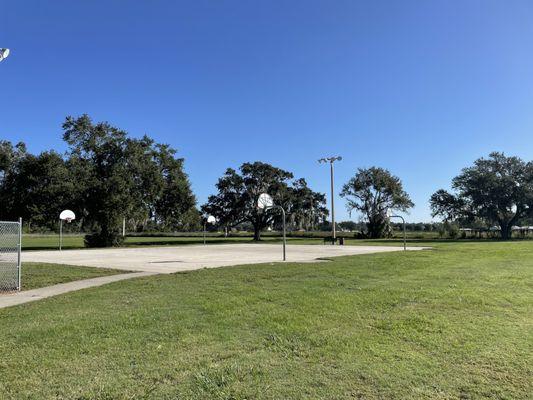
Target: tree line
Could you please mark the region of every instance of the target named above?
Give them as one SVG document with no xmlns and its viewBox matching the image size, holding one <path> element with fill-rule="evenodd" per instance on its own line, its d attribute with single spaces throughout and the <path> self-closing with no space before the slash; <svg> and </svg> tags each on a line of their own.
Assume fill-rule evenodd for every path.
<svg viewBox="0 0 533 400">
<path fill-rule="evenodd" d="M 63 138 L 69 147 L 64 155 L 53 151 L 46 151 L 36 155 L 30 154 L 23 143 L 13 144 L 6 141 L 0 141 L 0 220 L 11 220 L 22 217 L 28 227 L 55 228 L 61 210 L 66 208 L 75 210 L 79 227 L 90 233 L 85 238 L 87 246 L 111 246 L 120 244 L 122 237 L 119 233 L 123 218 L 127 218 L 129 224 L 137 228 L 155 220 L 162 228 L 186 229 L 190 226 L 199 224 L 199 217 L 189 180 L 183 169 L 183 158 L 176 158 L 176 150 L 167 145 L 156 143 L 147 136 L 137 139 L 128 137 L 127 133 L 105 122 L 94 123 L 86 114 L 78 118 L 67 117 L 63 125 Z"/>
<path fill-rule="evenodd" d="M 248 224 L 255 230 L 254 239 L 259 240 L 261 230 L 271 226 L 276 228 L 280 223 L 280 216 L 272 212 L 260 214 L 255 206 L 259 193 L 266 192 L 273 196 L 277 204 L 283 205 L 287 212 L 289 225 L 295 229 L 310 229 L 324 221 L 328 214 L 325 204 L 325 195 L 311 190 L 304 178 L 295 179 L 292 173 L 261 162 L 245 163 L 236 171 L 230 167 L 217 184 L 218 194 L 209 197 L 208 202 L 199 209 L 183 166 L 185 160 L 176 156 L 176 150 L 165 144 L 157 143 L 146 135 L 139 139 L 129 137 L 126 132 L 105 122 L 94 123 L 87 114 L 77 118 L 67 117 L 63 125 L 63 138 L 69 149 L 63 154 L 50 150 L 36 155 L 29 153 L 24 143 L 13 144 L 8 141 L 0 141 L 0 220 L 15 220 L 22 217 L 27 229 L 56 229 L 59 213 L 64 209 L 73 209 L 77 216 L 75 223 L 79 229 L 88 233 L 85 238 L 86 245 L 91 247 L 120 245 L 123 239 L 120 230 L 124 217 L 130 230 L 187 231 L 200 229 L 207 213 L 216 217 L 218 226 L 227 229 Z"/>
<path fill-rule="evenodd" d="M 209 197 L 206 203 L 199 207 L 184 169 L 184 159 L 176 156 L 176 150 L 165 144 L 156 143 L 151 137 L 132 138 L 124 131 L 105 122 L 94 123 L 87 114 L 76 118 L 68 116 L 63 124 L 63 138 L 69 149 L 63 154 L 48 150 L 36 155 L 28 152 L 24 143 L 13 144 L 7 141 L 0 141 L 0 220 L 14 220 L 22 216 L 28 229 L 56 229 L 59 211 L 68 208 L 76 211 L 76 225 L 87 233 L 85 240 L 88 246 L 118 246 L 123 239 L 119 233 L 124 217 L 130 230 L 187 231 L 200 229 L 207 215 L 215 216 L 218 228 L 226 230 L 237 227 L 251 228 L 254 232 L 254 239 L 259 241 L 262 230 L 269 228 L 278 229 L 281 225 L 281 215 L 273 210 L 265 212 L 256 208 L 260 193 L 268 193 L 287 213 L 289 226 L 294 230 L 314 230 L 327 224 L 328 211 L 324 194 L 312 190 L 304 178 L 297 178 L 290 172 L 262 162 L 244 163 L 237 169 L 228 168 L 216 184 L 217 192 Z M 498 227 L 502 238 L 509 239 L 513 225 L 530 221 L 533 216 L 533 163 L 499 153 L 491 153 L 489 157 L 476 160 L 473 166 L 465 168 L 452 182 L 452 193 L 441 188 L 430 197 L 430 206 L 434 217 L 441 217 L 444 222 L 472 226 Z M 399 177 L 382 167 L 358 168 L 353 177 L 341 189 L 340 196 L 345 199 L 347 209 L 362 216 L 362 234 L 371 239 L 391 236 L 390 212 L 406 212 L 414 206 Z"/>
<path fill-rule="evenodd" d="M 479 229 L 498 230 L 502 239 L 510 239 L 513 226 L 530 223 L 533 216 L 533 162 L 527 162 L 517 157 L 509 157 L 499 152 L 493 152 L 486 158 L 478 158 L 472 166 L 464 168 L 459 175 L 452 180 L 452 192 L 440 189 L 430 197 L 430 206 L 433 217 L 441 217 L 445 224 L 452 224 Z M 372 239 L 391 235 L 391 227 L 387 212 L 392 211 L 406 212 L 414 205 L 409 196 L 404 190 L 400 179 L 383 168 L 372 167 L 367 169 L 359 169 L 353 178 L 343 186 L 341 196 L 347 199 L 347 209 L 359 211 L 364 217 L 367 236 Z"/>
</svg>

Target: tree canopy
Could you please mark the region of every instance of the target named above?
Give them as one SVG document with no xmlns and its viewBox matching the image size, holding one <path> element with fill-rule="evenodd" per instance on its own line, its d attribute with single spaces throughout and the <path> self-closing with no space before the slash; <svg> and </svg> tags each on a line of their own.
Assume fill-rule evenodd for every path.
<svg viewBox="0 0 533 400">
<path fill-rule="evenodd" d="M 279 221 L 279 215 L 273 212 L 262 212 L 257 209 L 257 201 L 260 193 L 268 193 L 273 197 L 275 204 L 282 206 L 286 211 L 290 222 L 299 228 L 308 228 L 318 221 L 323 220 L 327 214 L 324 195 L 311 190 L 304 179 L 299 179 L 291 183 L 294 174 L 268 164 L 260 162 L 245 163 L 240 166 L 239 171 L 229 168 L 216 184 L 218 190 L 217 194 L 209 196 L 207 203 L 202 206 L 202 212 L 216 217 L 220 225 L 227 227 L 233 227 L 246 222 L 250 223 L 254 230 L 254 240 L 260 240 L 260 231 Z"/>
<path fill-rule="evenodd" d="M 409 196 L 404 190 L 400 179 L 392 174 L 387 170 L 379 167 L 372 167 L 367 169 L 359 168 L 354 176 L 344 185 L 340 194 L 347 202 L 347 207 L 350 212 L 354 210 L 361 212 L 365 218 L 369 237 L 374 238 L 381 238 L 389 233 L 390 227 L 387 215 L 387 210 L 406 211 L 414 205 Z"/>
<path fill-rule="evenodd" d="M 77 118 L 67 117 L 63 125 L 64 133 L 63 138 L 70 148 L 64 155 L 51 151 L 35 155 L 29 154 L 23 144 L 13 145 L 7 141 L 0 142 L 0 199 L 2 203 L 1 218 L 10 219 L 22 217 L 27 224 L 45 228 L 53 228 L 57 223 L 59 213 L 62 209 L 71 208 L 78 216 L 77 223 L 84 229 L 94 233 L 86 237 L 87 244 L 93 246 L 106 246 L 120 243 L 119 229 L 125 217 L 131 226 L 142 227 L 151 221 L 161 229 L 182 229 L 198 225 L 199 215 L 195 207 L 196 200 L 190 188 L 189 180 L 183 169 L 183 159 L 175 157 L 176 151 L 167 145 L 157 144 L 147 136 L 138 139 L 129 137 L 126 132 L 105 122 L 95 123 L 86 115 Z"/>
<path fill-rule="evenodd" d="M 452 180 L 452 188 L 455 193 L 451 193 L 443 189 L 439 190 L 432 195 L 430 201 L 433 216 L 440 216 L 447 221 L 473 221 L 477 219 L 485 221 L 488 226 L 497 225 L 500 229 L 502 239 L 508 239 L 511 235 L 512 227 L 521 220 L 533 216 L 533 163 L 524 161 L 517 157 L 507 157 L 503 153 L 493 152 L 486 158 L 481 158 L 475 161 L 473 166 L 464 168 L 460 174 Z"/>
</svg>

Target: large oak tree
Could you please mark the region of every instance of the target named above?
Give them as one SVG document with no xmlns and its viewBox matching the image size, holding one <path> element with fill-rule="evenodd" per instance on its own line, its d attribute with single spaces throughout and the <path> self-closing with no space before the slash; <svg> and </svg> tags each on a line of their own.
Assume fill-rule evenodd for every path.
<svg viewBox="0 0 533 400">
<path fill-rule="evenodd" d="M 77 214 L 76 225 L 91 234 L 86 237 L 87 244 L 101 246 L 120 244 L 121 238 L 119 231 L 125 216 L 130 227 L 142 228 L 150 224 L 160 230 L 189 229 L 198 225 L 199 216 L 188 178 L 183 169 L 183 158 L 176 158 L 176 151 L 167 145 L 158 144 L 148 137 L 132 138 L 124 131 L 107 123 L 93 123 L 86 114 L 78 118 L 68 117 L 64 124 L 64 140 L 70 145 L 65 155 L 50 151 L 35 155 L 28 153 L 23 143 L 15 145 L 7 141 L 0 141 L 0 218 L 10 220 L 22 217 L 26 226 L 38 229 L 53 229 L 57 227 L 59 212 L 68 207 Z"/>
<path fill-rule="evenodd" d="M 483 220 L 489 225 L 499 225 L 502 239 L 507 239 L 511 237 L 512 226 L 516 224 L 522 219 L 532 216 L 533 210 L 533 163 L 524 161 L 517 157 L 507 157 L 503 153 L 493 152 L 486 158 L 481 158 L 475 161 L 473 166 L 464 168 L 460 174 L 452 180 L 452 186 L 454 193 L 441 189 L 432 195 L 430 201 L 433 216 L 441 216 L 447 221 L 466 221 Z"/>
<path fill-rule="evenodd" d="M 289 221 L 293 221 L 301 226 L 308 226 L 313 223 L 313 218 L 323 218 L 328 213 L 324 206 L 325 196 L 314 192 L 309 189 L 305 180 L 298 180 L 291 185 L 292 173 L 262 162 L 243 163 L 237 171 L 229 167 L 216 184 L 218 193 L 209 197 L 207 202 L 202 208 L 203 213 L 215 216 L 221 226 L 232 227 L 247 222 L 253 226 L 254 232 L 254 240 L 260 240 L 261 231 L 271 225 L 279 222 L 279 214 L 272 212 L 263 212 L 257 208 L 258 197 L 262 193 L 268 193 L 273 197 L 275 204 L 280 205 L 287 211 Z"/>
<path fill-rule="evenodd" d="M 344 185 L 340 195 L 347 200 L 347 207 L 349 211 L 355 210 L 361 212 L 365 218 L 369 237 L 372 238 L 378 238 L 386 236 L 390 227 L 387 215 L 387 210 L 393 210 L 405 212 L 414 205 L 409 196 L 404 190 L 401 180 L 385 169 L 377 167 L 373 167 L 365 169 L 359 168 L 355 175 Z"/>
<path fill-rule="evenodd" d="M 195 201 L 187 176 L 183 171 L 183 159 L 175 159 L 175 150 L 165 145 L 155 144 L 153 140 L 146 136 L 139 139 L 128 137 L 126 132 L 105 122 L 93 123 L 86 114 L 78 118 L 68 117 L 63 125 L 64 139 L 70 146 L 70 158 L 76 174 L 83 178 L 81 193 L 82 200 L 80 205 L 83 209 L 86 220 L 93 224 L 94 234 L 86 236 L 86 243 L 91 246 L 109 246 L 119 244 L 122 238 L 118 233 L 122 218 L 126 217 L 141 220 L 151 220 L 172 226 L 179 225 L 181 217 L 194 207 Z"/>
</svg>

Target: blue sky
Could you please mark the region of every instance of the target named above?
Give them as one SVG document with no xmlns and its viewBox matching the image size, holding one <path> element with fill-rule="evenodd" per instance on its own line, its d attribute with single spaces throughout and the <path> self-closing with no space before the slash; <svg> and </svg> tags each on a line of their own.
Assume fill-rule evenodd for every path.
<svg viewBox="0 0 533 400">
<path fill-rule="evenodd" d="M 90 114 L 95 120 L 106 120 L 138 136 L 145 133 L 178 149 L 200 203 L 213 191 L 215 182 L 227 167 L 236 167 L 246 161 L 264 160 L 306 178 L 315 191 L 329 192 L 329 170 L 315 161 L 322 156 L 343 155 L 336 171 L 337 193 L 358 167 L 381 166 L 400 176 L 416 205 L 407 218 L 412 221 L 430 221 L 428 198 L 436 189 L 449 186 L 451 178 L 477 158 L 495 150 L 533 160 L 533 3 L 529 1 L 219 1 L 6 1 L 1 2 L 0 46 L 13 49 L 9 58 L 0 64 L 0 138 L 26 142 L 33 153 L 48 149 L 65 150 L 60 126 L 66 115 Z M 348 218 L 342 199 L 336 198 L 339 219 Z"/>
</svg>

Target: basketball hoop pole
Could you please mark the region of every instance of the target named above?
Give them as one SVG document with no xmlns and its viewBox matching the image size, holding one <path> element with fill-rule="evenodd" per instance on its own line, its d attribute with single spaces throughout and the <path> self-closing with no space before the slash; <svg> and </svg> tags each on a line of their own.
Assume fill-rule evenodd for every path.
<svg viewBox="0 0 533 400">
<path fill-rule="evenodd" d="M 282 215 L 282 219 L 283 239 L 283 261 L 286 261 L 286 215 L 285 211 L 283 207 L 278 205 L 273 205 L 265 209 L 268 211 L 269 210 L 277 209 L 281 210 Z"/>
<path fill-rule="evenodd" d="M 60 229 L 59 246 L 59 251 L 62 251 L 62 227 L 63 221 L 64 220 L 60 219 Z"/>
<path fill-rule="evenodd" d="M 62 249 L 62 230 L 63 220 L 65 220 L 69 223 L 74 220 L 76 218 L 74 213 L 70 210 L 64 210 L 60 213 L 59 218 L 60 222 L 59 237 L 59 251 L 63 250 Z"/>
<path fill-rule="evenodd" d="M 277 209 L 281 210 L 282 216 L 283 238 L 283 261 L 286 261 L 286 215 L 285 211 L 283 207 L 279 205 L 275 205 L 271 196 L 267 193 L 262 193 L 259 197 L 257 201 L 257 206 L 259 210 L 264 210 L 265 212 L 270 210 Z"/>
</svg>

